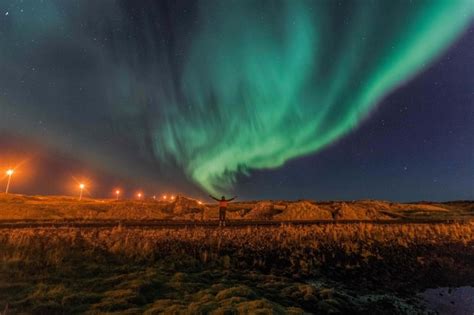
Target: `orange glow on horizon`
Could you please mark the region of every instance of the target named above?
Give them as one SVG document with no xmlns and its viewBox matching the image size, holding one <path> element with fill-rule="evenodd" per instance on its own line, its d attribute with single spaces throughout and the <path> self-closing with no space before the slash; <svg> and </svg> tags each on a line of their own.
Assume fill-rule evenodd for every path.
<svg viewBox="0 0 474 315">
<path fill-rule="evenodd" d="M 89 179 L 85 177 L 78 177 L 72 176 L 72 181 L 70 186 L 69 187 L 71 194 L 76 194 L 79 190 L 79 200 L 82 200 L 82 197 L 86 195 L 91 197 L 91 193 L 90 190 L 92 187 L 92 181 Z"/>
<path fill-rule="evenodd" d="M 85 189 L 85 184 L 81 183 L 79 185 L 80 190 L 79 199 L 80 202 L 82 199 L 83 193 L 84 187 Z"/>
<path fill-rule="evenodd" d="M 27 157 L 27 158 L 2 152 L 0 152 L 0 172 L 0 176 L 1 188 L 7 195 L 10 191 L 10 188 L 13 188 L 16 193 L 21 193 L 21 188 L 25 186 L 33 176 L 32 175 L 36 170 L 32 168 L 31 157 Z M 7 184 L 4 186 L 3 180 Z"/>
</svg>

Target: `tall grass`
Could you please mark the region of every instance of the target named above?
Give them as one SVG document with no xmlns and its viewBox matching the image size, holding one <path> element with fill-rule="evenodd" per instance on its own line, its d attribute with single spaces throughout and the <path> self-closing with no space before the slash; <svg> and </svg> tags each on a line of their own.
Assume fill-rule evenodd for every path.
<svg viewBox="0 0 474 315">
<path fill-rule="evenodd" d="M 397 302 L 356 300 L 357 294 L 401 292 L 412 292 L 426 287 L 468 285 L 474 283 L 474 224 L 418 225 L 389 225 L 355 224 L 349 225 L 258 227 L 214 229 L 200 227 L 183 229 L 105 228 L 83 229 L 65 228 L 0 229 L 0 311 L 6 304 L 15 313 L 62 314 L 90 312 L 95 313 L 119 312 L 160 314 L 165 313 L 222 313 L 230 309 L 248 309 L 247 313 L 283 314 L 290 313 L 349 313 L 357 309 L 361 315 L 370 310 L 379 313 L 387 312 L 387 307 L 397 310 Z M 312 282 L 322 280 L 324 287 L 314 286 Z"/>
<path fill-rule="evenodd" d="M 0 230 L 0 259 L 4 261 L 22 261 L 41 266 L 54 266 L 71 259 L 112 259 L 125 262 L 149 263 L 164 260 L 193 264 L 222 266 L 229 268 L 271 270 L 309 275 L 318 273 L 321 269 L 336 268 L 347 270 L 362 268 L 370 264 L 405 264 L 399 267 L 422 267 L 440 257 L 449 257 L 467 265 L 474 254 L 474 224 L 404 225 L 389 225 L 355 224 L 300 227 L 285 226 L 279 227 L 258 227 L 219 229 L 198 228 L 180 229 L 151 229 L 129 228 L 97 229 L 63 229 L 43 228 Z"/>
</svg>

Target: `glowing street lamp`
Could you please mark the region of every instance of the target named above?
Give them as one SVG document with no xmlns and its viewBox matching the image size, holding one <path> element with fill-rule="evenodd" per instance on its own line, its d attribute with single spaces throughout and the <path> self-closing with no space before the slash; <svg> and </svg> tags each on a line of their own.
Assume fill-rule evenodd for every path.
<svg viewBox="0 0 474 315">
<path fill-rule="evenodd" d="M 8 176 L 7 186 L 6 187 L 5 194 L 8 194 L 8 192 L 11 180 L 12 174 L 13 176 L 14 171 L 13 169 L 9 169 L 6 171 L 6 175 Z"/>
<path fill-rule="evenodd" d="M 163 200 L 167 200 L 167 195 L 163 195 Z"/>
<path fill-rule="evenodd" d="M 85 184 L 81 183 L 79 185 L 80 190 L 79 201 L 83 200 L 82 199 L 83 191 L 85 187 Z"/>
<path fill-rule="evenodd" d="M 137 194 L 138 199 L 140 200 L 142 197 L 143 196 L 141 192 Z"/>
<path fill-rule="evenodd" d="M 121 194 L 120 190 L 116 190 L 115 192 L 116 196 L 116 200 L 119 200 L 120 192 Z"/>
<path fill-rule="evenodd" d="M 169 198 L 172 200 L 176 199 L 175 198 L 175 196 L 173 195 Z"/>
</svg>

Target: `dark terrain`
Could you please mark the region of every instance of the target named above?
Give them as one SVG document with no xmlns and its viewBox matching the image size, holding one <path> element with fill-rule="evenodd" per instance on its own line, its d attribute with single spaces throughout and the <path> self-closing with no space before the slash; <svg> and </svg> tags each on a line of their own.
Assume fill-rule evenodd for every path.
<svg viewBox="0 0 474 315">
<path fill-rule="evenodd" d="M 215 225 L 216 205 L 200 205 L 198 201 L 181 197 L 171 204 L 152 200 L 137 201 L 86 200 L 82 202 L 66 197 L 37 197 L 9 195 L 1 197 L 0 209 L 3 227 L 0 231 L 0 308 L 8 314 L 74 314 L 78 313 L 157 314 L 392 314 L 417 314 L 431 312 L 419 294 L 428 288 L 473 286 L 474 280 L 474 225 L 471 221 L 473 202 L 425 203 L 402 204 L 377 201 L 336 202 L 280 201 L 244 202 L 232 204 L 229 213 L 231 227 L 219 228 Z M 157 221 L 161 226 L 146 225 Z M 317 225 L 307 220 L 317 220 Z"/>
</svg>

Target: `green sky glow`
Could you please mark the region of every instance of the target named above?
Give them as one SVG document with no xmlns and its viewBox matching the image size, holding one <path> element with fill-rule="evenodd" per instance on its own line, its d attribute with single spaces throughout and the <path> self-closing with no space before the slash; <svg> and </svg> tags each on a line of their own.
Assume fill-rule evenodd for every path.
<svg viewBox="0 0 474 315">
<path fill-rule="evenodd" d="M 0 94 L 0 127 L 32 136 L 68 152 L 130 177 L 150 180 L 151 184 L 161 181 L 165 187 L 183 182 L 215 194 L 231 189 L 237 175 L 251 170 L 276 168 L 293 158 L 317 152 L 357 127 L 383 97 L 427 67 L 463 32 L 472 20 L 474 9 L 473 0 L 392 0 L 382 1 L 228 0 L 198 1 L 188 6 L 178 1 L 165 12 L 158 1 L 147 9 L 138 5 L 131 11 L 127 1 L 94 1 L 90 2 L 10 0 L 3 6 L 10 12 L 1 16 L 0 60 L 2 67 L 1 84 L 6 93 Z M 47 121 L 47 128 L 37 121 Z"/>
<path fill-rule="evenodd" d="M 320 150 L 357 126 L 383 96 L 423 69 L 447 47 L 466 26 L 472 16 L 472 1 L 358 1 L 350 8 L 350 12 L 341 12 L 336 3 L 328 1 L 313 3 L 301 1 L 272 2 L 265 10 L 260 10 L 254 1 L 233 1 L 234 6 L 214 2 L 203 4 L 200 19 L 207 22 L 200 26 L 190 48 L 189 56 L 183 70 L 181 86 L 187 106 L 174 106 L 166 112 L 163 121 L 154 129 L 155 153 L 163 160 L 172 159 L 178 162 L 192 179 L 204 189 L 213 193 L 230 188 L 237 173 L 252 169 L 276 168 L 290 159 Z"/>
</svg>

